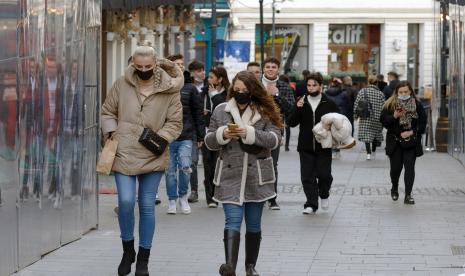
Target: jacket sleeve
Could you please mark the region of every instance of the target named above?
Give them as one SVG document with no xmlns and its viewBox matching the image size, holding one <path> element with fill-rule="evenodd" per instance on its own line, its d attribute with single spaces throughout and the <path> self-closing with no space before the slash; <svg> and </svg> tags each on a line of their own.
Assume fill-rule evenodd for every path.
<svg viewBox="0 0 465 276">
<path fill-rule="evenodd" d="M 280 145 L 281 141 L 281 132 L 279 128 L 274 125 L 271 121 L 267 120 L 264 128 L 260 130 L 252 126 L 246 126 L 247 132 L 246 138 L 242 140 L 244 144 L 254 145 L 266 148 L 271 150 L 275 149 Z"/>
<path fill-rule="evenodd" d="M 183 119 L 182 104 L 180 98 L 180 93 L 174 93 L 169 104 L 164 126 L 156 133 L 170 143 L 177 139 L 182 132 L 183 124 Z"/>
<path fill-rule="evenodd" d="M 303 106 L 302 108 L 297 108 L 299 107 L 295 106 L 292 109 L 292 110 L 289 117 L 287 118 L 287 122 L 290 127 L 295 127 L 300 124 L 301 120 Z"/>
<path fill-rule="evenodd" d="M 191 115 L 194 126 L 193 126 L 196 133 L 197 139 L 197 141 L 202 141 L 205 135 L 205 125 L 204 120 L 202 116 L 203 109 L 202 106 L 201 98 L 197 90 L 193 85 L 190 91 L 190 107 Z"/>
<path fill-rule="evenodd" d="M 398 119 L 394 118 L 394 114 L 393 110 L 387 109 L 389 108 L 384 107 L 382 111 L 381 110 L 380 120 L 383 126 L 387 129 L 392 129 L 395 125 Z"/>
<path fill-rule="evenodd" d="M 215 109 L 210 119 L 210 125 L 209 125 L 207 133 L 204 139 L 205 145 L 209 150 L 215 151 L 219 151 L 222 147 L 222 146 L 227 144 L 232 140 L 230 139 L 224 139 L 223 134 L 224 130 L 228 127 L 225 125 L 221 125 L 219 119 L 221 115 L 221 112 L 225 112 L 224 111 L 219 109 Z"/>
<path fill-rule="evenodd" d="M 424 134 L 426 130 L 427 120 L 427 116 L 422 104 L 418 102 L 417 104 L 418 122 L 418 129 L 417 134 Z"/>
<path fill-rule="evenodd" d="M 101 118 L 101 126 L 104 137 L 106 137 L 108 133 L 116 131 L 118 124 L 118 114 L 119 92 L 119 81 L 116 81 L 110 90 L 102 107 Z"/>
<path fill-rule="evenodd" d="M 216 107 L 220 104 L 226 101 L 227 93 L 228 92 L 224 91 L 223 92 L 216 95 L 211 98 L 211 100 L 213 104 L 212 109 L 212 113 Z"/>
<path fill-rule="evenodd" d="M 364 91 L 360 91 L 356 97 L 355 100 L 353 107 L 353 115 L 354 119 L 357 119 L 358 117 L 357 110 L 358 104 L 360 100 L 361 95 L 363 92 Z"/>
<path fill-rule="evenodd" d="M 294 106 L 295 102 L 294 92 L 293 91 L 290 86 L 284 83 L 279 85 L 278 90 L 279 88 L 279 95 L 274 97 L 276 102 L 279 106 L 281 110 L 282 113 L 287 117 L 289 116 L 292 111 L 292 107 Z"/>
</svg>

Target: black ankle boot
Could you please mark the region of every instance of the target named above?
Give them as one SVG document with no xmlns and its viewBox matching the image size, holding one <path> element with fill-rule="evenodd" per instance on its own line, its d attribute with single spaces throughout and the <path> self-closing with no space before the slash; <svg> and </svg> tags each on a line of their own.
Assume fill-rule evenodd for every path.
<svg viewBox="0 0 465 276">
<path fill-rule="evenodd" d="M 414 205 L 415 203 L 415 202 L 412 196 L 410 195 L 406 195 L 404 200 L 404 204 L 410 205 Z"/>
<path fill-rule="evenodd" d="M 256 263 L 258 258 L 261 240 L 261 232 L 255 233 L 250 232 L 246 232 L 245 239 L 246 239 L 245 244 L 245 263 L 246 275 L 249 276 L 259 276 L 258 272 L 255 269 Z"/>
<path fill-rule="evenodd" d="M 219 272 L 221 276 L 236 276 L 235 272 L 237 264 L 239 250 L 240 240 L 240 232 L 224 229 L 224 237 L 223 242 L 224 240 L 225 255 L 226 263 L 220 266 Z"/>
<path fill-rule="evenodd" d="M 137 257 L 136 269 L 135 276 L 149 276 L 148 265 L 149 258 L 150 254 L 150 249 L 146 249 L 141 247 L 139 247 L 139 251 Z"/>
<path fill-rule="evenodd" d="M 135 261 L 135 256 L 136 254 L 134 248 L 134 240 L 130 240 L 132 241 L 124 241 L 122 242 L 123 246 L 123 256 L 119 266 L 118 267 L 118 275 L 120 276 L 124 276 L 130 274 L 131 270 L 131 266 Z"/>
<path fill-rule="evenodd" d="M 399 197 L 399 194 L 397 190 L 393 191 L 395 190 L 391 190 L 391 197 L 393 201 L 397 201 Z"/>
</svg>

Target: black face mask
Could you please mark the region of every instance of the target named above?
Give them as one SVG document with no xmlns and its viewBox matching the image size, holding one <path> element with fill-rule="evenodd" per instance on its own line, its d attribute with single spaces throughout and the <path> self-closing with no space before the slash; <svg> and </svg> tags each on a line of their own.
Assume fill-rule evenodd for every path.
<svg viewBox="0 0 465 276">
<path fill-rule="evenodd" d="M 250 93 L 243 93 L 235 92 L 234 91 L 233 96 L 237 103 L 242 105 L 250 103 L 251 99 L 251 97 Z"/>
<path fill-rule="evenodd" d="M 140 79 L 145 81 L 150 79 L 153 75 L 154 74 L 153 69 L 147 70 L 148 71 L 143 71 L 136 69 L 135 71 L 138 76 Z"/>
<path fill-rule="evenodd" d="M 320 94 L 319 90 L 318 92 L 308 92 L 308 94 L 312 97 L 316 97 Z"/>
</svg>

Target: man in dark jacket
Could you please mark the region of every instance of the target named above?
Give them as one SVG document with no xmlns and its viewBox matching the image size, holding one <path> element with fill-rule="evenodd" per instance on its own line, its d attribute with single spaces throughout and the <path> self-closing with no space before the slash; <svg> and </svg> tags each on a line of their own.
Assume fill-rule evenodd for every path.
<svg viewBox="0 0 465 276">
<path fill-rule="evenodd" d="M 308 70 L 302 70 L 303 80 L 298 81 L 296 84 L 296 91 L 295 95 L 296 99 L 307 94 L 307 89 L 306 78 L 310 75 L 310 71 Z"/>
<path fill-rule="evenodd" d="M 288 120 L 289 126 L 294 127 L 300 124 L 300 130 L 297 149 L 300 155 L 301 175 L 301 180 L 306 198 L 306 202 L 304 205 L 303 214 L 314 214 L 318 208 L 318 199 L 320 196 L 322 209 L 326 211 L 329 207 L 329 193 L 333 179 L 331 172 L 331 165 L 332 161 L 331 148 L 322 148 L 321 144 L 317 142 L 313 133 L 313 127 L 320 122 L 323 115 L 334 112 L 339 113 L 338 106 L 324 94 L 321 93 L 322 90 L 323 78 L 320 73 L 315 73 L 307 77 L 307 95 L 299 99 Z M 324 126 L 329 129 L 331 126 Z"/>
<path fill-rule="evenodd" d="M 349 110 L 346 116 L 347 116 L 352 125 L 352 137 L 354 133 L 354 115 L 353 113 L 354 105 L 357 95 L 358 91 L 353 87 L 353 82 L 351 77 L 346 75 L 343 79 L 343 84 L 342 88 L 349 98 Z"/>
<path fill-rule="evenodd" d="M 273 96 L 276 103 L 279 107 L 284 118 L 290 115 L 293 106 L 295 102 L 294 94 L 291 88 L 288 84 L 284 82 L 279 80 L 279 75 L 280 61 L 274 57 L 270 57 L 264 61 L 263 68 L 262 84 L 266 89 L 269 95 Z M 279 145 L 277 148 L 271 152 L 273 159 L 275 174 L 275 191 L 277 194 L 278 168 L 277 170 L 280 149 Z M 269 205 L 270 209 L 275 210 L 280 210 L 280 208 L 276 201 L 276 197 L 269 200 Z"/>
<path fill-rule="evenodd" d="M 378 74 L 377 77 L 377 85 L 380 91 L 383 91 L 386 86 L 387 86 L 387 82 L 384 81 L 384 75 L 380 74 Z"/>
<path fill-rule="evenodd" d="M 389 85 L 386 86 L 383 90 L 384 95 L 386 100 L 392 95 L 395 90 L 396 87 L 399 83 L 399 75 L 395 72 L 392 71 L 388 73 L 388 77 Z"/>
<path fill-rule="evenodd" d="M 190 179 L 192 160 L 192 148 L 198 145 L 193 141 L 203 141 L 205 134 L 205 127 L 201 112 L 202 108 L 200 96 L 196 88 L 192 83 L 192 79 L 189 72 L 184 71 L 183 55 L 177 54 L 168 57 L 167 59 L 172 61 L 178 65 L 184 72 L 184 85 L 181 91 L 181 100 L 183 108 L 183 130 L 177 140 L 170 144 L 170 165 L 166 173 L 166 179 L 167 193 L 169 198 L 168 207 L 168 214 L 176 214 L 177 210 L 176 200 L 178 196 L 183 214 L 189 214 L 191 211 L 187 198 L 188 187 Z M 179 169 L 179 183 L 178 180 L 178 167 Z"/>
</svg>

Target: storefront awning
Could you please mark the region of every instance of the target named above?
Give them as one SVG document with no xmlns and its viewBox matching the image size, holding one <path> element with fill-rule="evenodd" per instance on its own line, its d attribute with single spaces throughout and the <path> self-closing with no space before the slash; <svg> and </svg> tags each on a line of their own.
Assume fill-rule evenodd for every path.
<svg viewBox="0 0 465 276">
<path fill-rule="evenodd" d="M 137 8 L 146 7 L 153 7 L 161 5 L 186 5 L 193 4 L 200 1 L 190 0 L 103 0 L 103 10 L 120 10 L 131 11 Z"/>
</svg>

